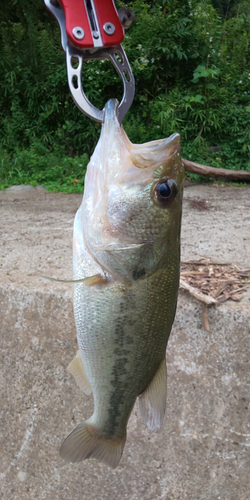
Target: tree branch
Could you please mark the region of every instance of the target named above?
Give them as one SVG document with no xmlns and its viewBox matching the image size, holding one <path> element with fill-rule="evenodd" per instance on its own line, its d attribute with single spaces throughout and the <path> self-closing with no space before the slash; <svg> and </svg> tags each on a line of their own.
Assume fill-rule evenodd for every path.
<svg viewBox="0 0 250 500">
<path fill-rule="evenodd" d="M 197 174 L 211 177 L 217 179 L 228 181 L 232 181 L 249 182 L 250 184 L 250 171 L 237 170 L 233 170 L 218 168 L 213 167 L 199 164 L 182 158 L 182 161 L 185 167 L 185 170 L 188 172 Z"/>
<path fill-rule="evenodd" d="M 209 295 L 206 295 L 203 293 L 197 288 L 193 287 L 188 283 L 182 278 L 180 278 L 180 288 L 181 288 L 188 291 L 190 294 L 198 300 L 208 305 L 216 304 L 217 302 L 218 301 Z"/>
</svg>

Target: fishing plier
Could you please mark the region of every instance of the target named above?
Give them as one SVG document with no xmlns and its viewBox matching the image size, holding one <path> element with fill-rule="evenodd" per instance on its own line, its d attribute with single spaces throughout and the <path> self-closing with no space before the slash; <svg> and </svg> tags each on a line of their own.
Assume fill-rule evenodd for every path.
<svg viewBox="0 0 250 500">
<path fill-rule="evenodd" d="M 123 82 L 123 97 L 117 109 L 117 117 L 120 124 L 133 101 L 135 88 L 134 78 L 126 55 L 121 43 L 124 37 L 124 28 L 129 27 L 135 15 L 130 9 L 122 8 L 117 11 L 113 0 L 44 0 L 46 6 L 58 21 L 61 32 L 61 45 L 66 54 L 66 59 L 68 82 L 73 99 L 82 112 L 98 122 L 104 122 L 104 111 L 97 108 L 89 101 L 84 92 L 82 85 L 82 74 L 83 62 L 92 59 L 107 59 L 111 61 Z"/>
</svg>

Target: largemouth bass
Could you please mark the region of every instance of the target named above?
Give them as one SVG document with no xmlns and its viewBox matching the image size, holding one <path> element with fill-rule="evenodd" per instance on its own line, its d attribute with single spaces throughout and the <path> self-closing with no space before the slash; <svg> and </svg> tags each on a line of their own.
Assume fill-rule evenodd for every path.
<svg viewBox="0 0 250 500">
<path fill-rule="evenodd" d="M 67 461 L 76 462 L 93 457 L 115 468 L 120 460 L 126 440 L 126 426 L 137 397 L 144 424 L 150 429 L 158 429 L 162 425 L 166 401 L 166 369 L 165 352 L 175 314 L 179 281 L 180 253 L 180 234 L 184 169 L 180 156 L 180 139 L 177 133 L 168 138 L 140 145 L 132 145 L 116 118 L 117 101 L 112 100 L 107 103 L 105 110 L 105 119 L 99 141 L 87 169 L 83 200 L 75 218 L 73 244 L 74 279 L 80 281 L 74 284 L 74 311 L 79 351 L 68 368 L 84 392 L 89 395 L 93 390 L 94 404 L 94 413 L 89 419 L 79 424 L 61 445 L 60 454 Z"/>
</svg>

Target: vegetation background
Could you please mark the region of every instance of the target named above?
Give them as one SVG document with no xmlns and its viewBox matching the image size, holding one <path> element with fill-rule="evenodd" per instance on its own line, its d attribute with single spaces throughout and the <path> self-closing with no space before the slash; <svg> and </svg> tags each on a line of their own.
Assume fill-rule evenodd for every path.
<svg viewBox="0 0 250 500">
<path fill-rule="evenodd" d="M 179 131 L 182 139 L 182 156 L 188 159 L 218 167 L 250 170 L 250 0 L 158 0 L 129 2 L 125 0 L 116 2 L 117 7 L 126 5 L 135 9 L 136 19 L 126 34 L 124 44 L 136 80 L 136 92 L 134 102 L 124 121 L 124 127 L 132 142 L 142 142 L 164 137 Z M 100 125 L 84 116 L 72 101 L 67 82 L 65 56 L 60 46 L 60 33 L 58 25 L 41 0 L 1 0 L 0 25 L 0 189 L 15 184 L 40 184 L 53 191 L 82 192 L 87 163 L 99 137 Z M 90 101 L 101 108 L 110 97 L 120 98 L 122 94 L 122 83 L 109 61 L 89 61 L 83 65 L 83 86 Z M 221 151 L 212 153 L 210 147 L 221 145 Z"/>
</svg>

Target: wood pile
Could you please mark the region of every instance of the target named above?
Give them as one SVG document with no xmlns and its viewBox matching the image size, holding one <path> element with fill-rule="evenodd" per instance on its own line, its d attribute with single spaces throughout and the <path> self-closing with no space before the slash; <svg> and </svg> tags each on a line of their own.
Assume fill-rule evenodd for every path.
<svg viewBox="0 0 250 500">
<path fill-rule="evenodd" d="M 196 261 L 183 261 L 181 264 L 181 271 L 180 288 L 189 291 L 190 294 L 202 302 L 202 313 L 204 328 L 209 332 L 209 326 L 207 312 L 207 306 L 214 304 L 222 303 L 229 299 L 236 301 L 240 300 L 242 294 L 250 284 L 250 269 L 241 270 L 236 266 L 232 264 L 224 264 L 214 263 L 210 260 L 204 259 Z"/>
</svg>

